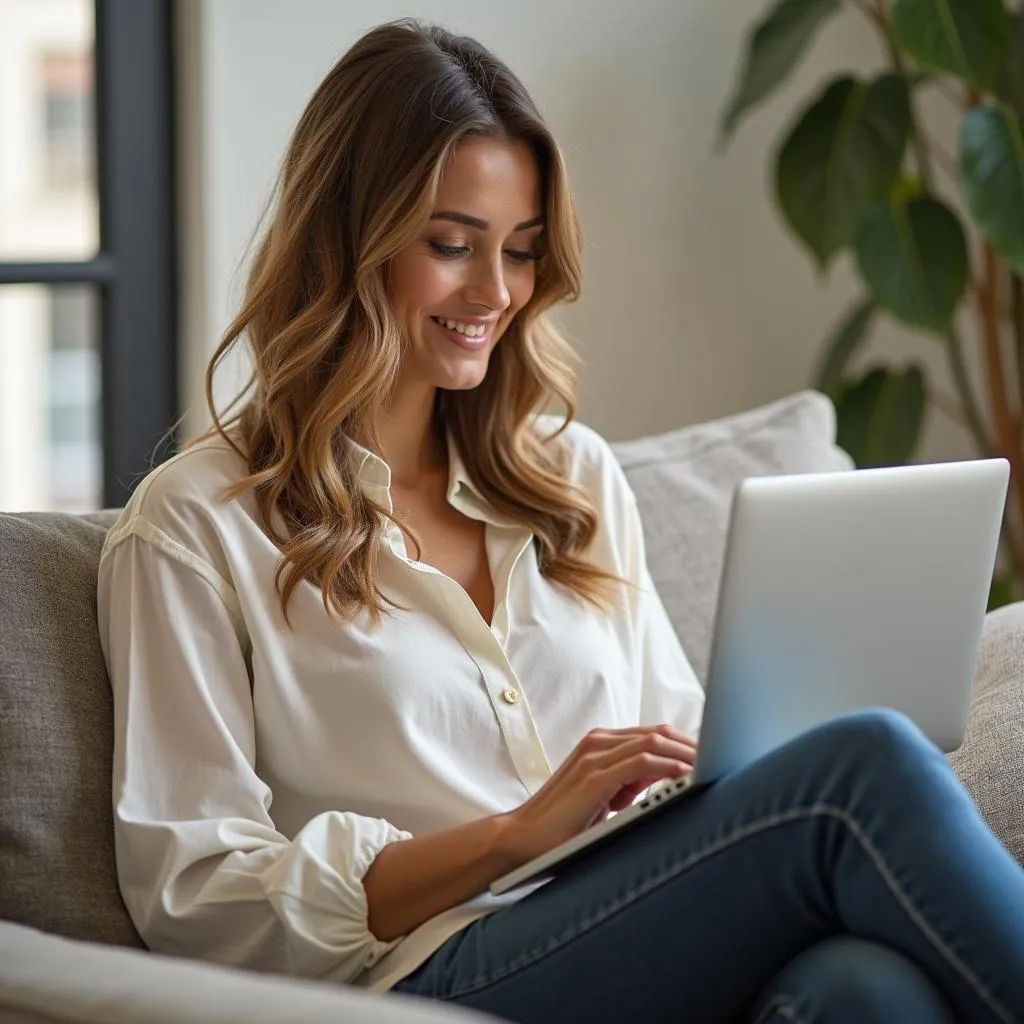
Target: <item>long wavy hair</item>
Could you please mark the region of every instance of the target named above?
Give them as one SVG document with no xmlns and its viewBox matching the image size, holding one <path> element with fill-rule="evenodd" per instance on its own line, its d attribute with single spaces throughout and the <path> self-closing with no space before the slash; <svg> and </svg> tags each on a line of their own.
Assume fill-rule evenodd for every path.
<svg viewBox="0 0 1024 1024">
<path fill-rule="evenodd" d="M 525 143 L 537 159 L 546 210 L 545 246 L 536 270 L 535 291 L 495 346 L 484 381 L 473 390 L 437 392 L 438 425 L 452 436 L 473 482 L 494 508 L 520 521 L 535 534 L 540 572 L 601 608 L 612 604 L 615 579 L 585 558 L 597 528 L 597 512 L 581 490 L 567 483 L 558 435 L 576 414 L 576 356 L 544 316 L 549 307 L 579 296 L 580 231 L 562 155 L 525 88 L 506 65 L 475 40 L 407 19 L 370 30 L 334 65 L 311 98 L 292 135 L 273 196 L 268 225 L 254 256 L 242 307 L 221 340 L 206 372 L 206 397 L 214 425 L 204 437 L 221 436 L 248 462 L 249 474 L 226 490 L 226 499 L 254 489 L 260 525 L 283 551 L 275 580 L 286 622 L 290 597 L 304 579 L 319 587 L 327 612 L 349 616 L 365 608 L 376 623 L 389 603 L 377 585 L 383 517 L 396 519 L 360 491 L 347 439 L 359 437 L 377 449 L 375 426 L 398 377 L 405 341 L 388 302 L 388 264 L 429 221 L 442 175 L 460 142 L 475 136 Z M 239 341 L 247 343 L 254 372 L 221 416 L 214 404 L 214 373 Z M 536 414 L 554 400 L 567 410 L 564 425 L 546 438 L 537 430 Z"/>
</svg>

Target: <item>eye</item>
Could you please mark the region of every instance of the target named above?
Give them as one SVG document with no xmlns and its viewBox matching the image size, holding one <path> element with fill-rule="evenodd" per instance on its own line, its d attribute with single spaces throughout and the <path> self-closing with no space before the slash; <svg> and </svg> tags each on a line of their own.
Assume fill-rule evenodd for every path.
<svg viewBox="0 0 1024 1024">
<path fill-rule="evenodd" d="M 469 249 L 465 246 L 455 246 L 433 241 L 430 241 L 431 248 L 440 255 L 447 257 L 456 257 L 468 253 Z"/>
<path fill-rule="evenodd" d="M 534 251 L 528 251 L 506 250 L 505 252 L 508 257 L 515 262 L 520 263 L 526 263 L 536 261 L 541 258 L 542 253 Z"/>
</svg>

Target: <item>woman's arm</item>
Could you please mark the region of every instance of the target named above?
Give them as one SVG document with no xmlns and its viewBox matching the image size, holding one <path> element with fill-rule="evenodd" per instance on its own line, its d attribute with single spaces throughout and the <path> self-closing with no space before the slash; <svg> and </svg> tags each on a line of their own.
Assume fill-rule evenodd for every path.
<svg viewBox="0 0 1024 1024">
<path fill-rule="evenodd" d="M 491 882 L 524 862 L 516 858 L 509 840 L 510 822 L 507 815 L 497 815 L 388 845 L 378 853 L 363 880 L 368 906 L 368 925 L 371 932 L 381 941 L 389 941 L 406 934 L 430 918 L 483 892 Z"/>
<path fill-rule="evenodd" d="M 379 850 L 410 836 L 383 819 L 341 811 L 318 813 L 293 835 L 284 835 L 271 819 L 271 791 L 256 771 L 256 731 L 246 656 L 247 637 L 234 590 L 211 566 L 149 521 L 135 516 L 112 540 L 101 561 L 98 583 L 99 628 L 114 698 L 113 799 L 118 875 L 124 901 L 144 942 L 155 950 L 241 966 L 346 981 L 356 977 L 390 948 L 368 931 L 363 877 Z"/>
<path fill-rule="evenodd" d="M 692 768 L 696 753 L 694 745 L 670 726 L 640 727 L 589 732 L 534 796 L 512 812 L 395 843 L 380 850 L 364 879 L 370 931 L 386 942 L 407 933 L 431 917 L 480 893 L 495 879 L 575 835 L 599 818 L 628 806 L 643 790 L 662 778 L 682 776 Z"/>
</svg>

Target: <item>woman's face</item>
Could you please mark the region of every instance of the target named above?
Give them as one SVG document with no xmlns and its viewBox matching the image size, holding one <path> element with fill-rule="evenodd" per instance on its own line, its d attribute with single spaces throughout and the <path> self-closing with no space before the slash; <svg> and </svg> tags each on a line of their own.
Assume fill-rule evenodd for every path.
<svg viewBox="0 0 1024 1024">
<path fill-rule="evenodd" d="M 523 144 L 476 137 L 460 144 L 442 179 L 433 216 L 418 237 L 391 261 L 390 298 L 408 342 L 399 385 L 469 390 L 483 381 L 491 351 L 518 311 L 529 301 L 534 289 L 536 263 L 544 210 L 539 171 L 531 151 Z"/>
</svg>

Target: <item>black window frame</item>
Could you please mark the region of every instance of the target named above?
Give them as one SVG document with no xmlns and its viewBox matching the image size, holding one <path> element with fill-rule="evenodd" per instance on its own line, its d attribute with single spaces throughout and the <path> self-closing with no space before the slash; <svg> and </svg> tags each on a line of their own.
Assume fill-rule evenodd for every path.
<svg viewBox="0 0 1024 1024">
<path fill-rule="evenodd" d="M 174 69 L 173 50 L 173 0 L 95 0 L 95 130 L 100 243 L 96 257 L 78 261 L 0 261 L 0 284 L 91 285 L 97 289 L 99 312 L 98 338 L 101 366 L 100 434 L 103 472 L 103 505 L 110 508 L 123 505 L 145 472 L 172 452 L 177 440 L 178 392 Z"/>
</svg>

